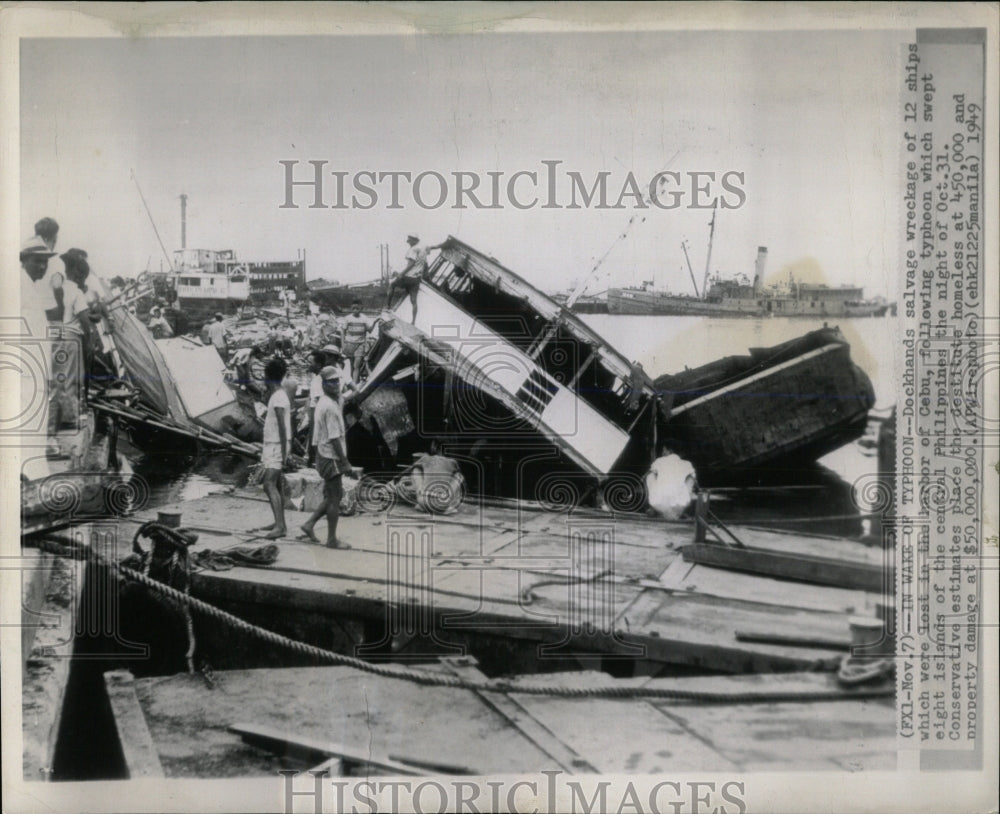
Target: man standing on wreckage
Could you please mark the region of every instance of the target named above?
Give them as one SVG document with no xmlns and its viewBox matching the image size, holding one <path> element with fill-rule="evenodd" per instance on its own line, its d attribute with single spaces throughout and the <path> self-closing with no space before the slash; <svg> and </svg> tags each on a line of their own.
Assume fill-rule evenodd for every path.
<svg viewBox="0 0 1000 814">
<path fill-rule="evenodd" d="M 390 284 L 385 305 L 386 309 L 391 308 L 394 296 L 397 290 L 404 290 L 409 296 L 412 308 L 412 317 L 411 322 L 415 323 L 418 308 L 417 297 L 420 282 L 428 269 L 427 257 L 430 251 L 439 248 L 441 244 L 427 247 L 421 246 L 419 236 L 410 233 L 407 237 L 408 248 L 405 257 L 407 263 L 403 270 L 396 275 Z"/>
</svg>

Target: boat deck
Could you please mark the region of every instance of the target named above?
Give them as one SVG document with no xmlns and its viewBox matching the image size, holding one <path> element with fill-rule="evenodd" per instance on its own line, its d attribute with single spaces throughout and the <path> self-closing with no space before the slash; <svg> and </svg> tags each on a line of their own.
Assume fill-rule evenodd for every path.
<svg viewBox="0 0 1000 814">
<path fill-rule="evenodd" d="M 293 539 L 278 540 L 278 559 L 270 566 L 194 571 L 191 594 L 270 628 L 322 646 L 376 658 L 476 654 L 486 671 L 522 673 L 607 666 L 607 659 L 620 659 L 618 675 L 654 675 L 668 668 L 728 673 L 806 670 L 835 665 L 850 647 L 849 616 L 875 616 L 879 597 L 868 579 L 854 586 L 849 572 L 840 586 L 801 582 L 795 569 L 784 579 L 686 560 L 681 551 L 692 542 L 694 526 L 638 516 L 612 516 L 587 509 L 561 513 L 522 506 L 464 504 L 455 516 L 432 517 L 406 506 L 341 518 L 338 536 L 353 547 L 344 551 Z M 183 512 L 183 525 L 201 535 L 190 551 L 261 545 L 268 542 L 245 530 L 271 523 L 270 508 L 258 491 L 236 490 L 160 509 Z M 787 565 L 880 572 L 883 552 L 851 541 L 741 528 L 734 530 L 749 549 L 724 548 L 738 558 L 765 549 Z M 118 557 L 127 556 L 138 525 L 157 516 L 152 510 L 118 522 Z M 287 510 L 288 529 L 297 530 L 307 514 Z M 326 534 L 322 520 L 316 534 Z"/>
<path fill-rule="evenodd" d="M 835 691 L 833 676 L 813 673 L 695 678 L 617 679 L 618 684 L 746 694 L 740 703 L 583 698 L 572 699 L 516 693 L 501 695 L 460 688 L 420 686 L 403 680 L 369 675 L 346 666 L 225 671 L 214 674 L 212 687 L 199 674 L 139 679 L 124 671 L 105 673 L 105 681 L 130 777 L 273 777 L 279 769 L 306 769 L 318 766 L 328 757 L 341 757 L 331 774 L 399 774 L 392 765 L 423 763 L 413 774 L 520 774 L 562 769 L 566 773 L 638 774 L 689 771 L 886 770 L 895 768 L 895 731 L 892 698 L 785 702 L 753 699 L 755 695 L 784 691 L 799 693 Z M 608 676 L 592 671 L 514 679 L 518 682 L 580 687 L 609 684 Z M 476 676 L 478 668 L 459 659 L 421 668 Z M 274 740 L 244 739 L 230 727 L 256 731 Z M 374 767 L 353 760 L 375 760 Z"/>
</svg>

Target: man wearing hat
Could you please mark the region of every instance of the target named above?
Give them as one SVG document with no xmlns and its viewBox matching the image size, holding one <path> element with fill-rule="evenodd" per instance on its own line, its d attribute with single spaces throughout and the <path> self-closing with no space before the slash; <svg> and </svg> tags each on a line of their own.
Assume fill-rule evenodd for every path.
<svg viewBox="0 0 1000 814">
<path fill-rule="evenodd" d="M 49 348 L 44 342 L 47 336 L 49 321 L 47 313 L 56 306 L 53 290 L 47 277 L 48 261 L 55 254 L 37 234 L 24 243 L 20 252 L 20 261 L 23 273 L 21 279 L 21 313 L 26 322 L 30 337 L 43 341 L 39 353 L 35 354 L 36 361 L 43 371 L 40 381 L 32 375 L 31 367 L 27 365 L 22 366 L 21 406 L 23 415 L 38 415 L 37 421 L 32 423 L 42 431 L 36 438 L 34 432 L 28 435 L 29 443 L 45 443 L 44 434 L 49 427 L 50 374 L 52 361 Z M 43 477 L 49 473 L 46 463 L 41 459 L 37 476 Z M 57 449 L 50 440 L 49 451 L 55 453 Z"/>
<path fill-rule="evenodd" d="M 22 279 L 22 314 L 26 318 L 31 336 L 38 338 L 46 338 L 50 312 L 57 307 L 51 283 L 51 279 L 47 275 L 49 259 L 55 254 L 37 234 L 24 243 L 20 252 L 20 260 L 23 272 Z"/>
<path fill-rule="evenodd" d="M 340 404 L 341 373 L 338 367 L 329 364 L 320 371 L 323 393 L 316 405 L 314 439 L 317 446 L 316 469 L 324 481 L 324 501 L 301 527 L 304 538 L 320 543 L 314 532 L 316 523 L 325 515 L 328 525 L 326 545 L 331 548 L 347 549 L 351 547 L 337 539 L 336 533 L 343 490 L 342 477 L 345 472 L 350 472 L 352 468 L 347 456 L 346 441 L 346 431 Z"/>
<path fill-rule="evenodd" d="M 439 247 L 438 245 L 427 247 L 420 246 L 420 240 L 418 236 L 410 233 L 407 237 L 408 249 L 405 256 L 407 265 L 391 282 L 387 295 L 386 308 L 391 308 L 394 295 L 397 289 L 405 291 L 409 296 L 412 308 L 412 317 L 411 322 L 415 323 L 417 311 L 417 296 L 420 282 L 428 268 L 427 257 L 430 251 Z"/>
</svg>

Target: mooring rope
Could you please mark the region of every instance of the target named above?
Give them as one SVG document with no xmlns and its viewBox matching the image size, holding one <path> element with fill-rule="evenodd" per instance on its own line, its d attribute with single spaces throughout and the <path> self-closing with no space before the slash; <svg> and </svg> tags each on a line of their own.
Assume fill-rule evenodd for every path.
<svg viewBox="0 0 1000 814">
<path fill-rule="evenodd" d="M 619 686 L 611 685 L 584 687 L 549 685 L 516 684 L 502 679 L 471 680 L 457 676 L 369 662 L 292 639 L 254 624 L 121 564 L 111 561 L 93 550 L 89 557 L 127 579 L 139 583 L 153 591 L 190 607 L 258 639 L 326 663 L 350 667 L 375 676 L 409 681 L 420 685 L 468 690 L 479 693 L 519 694 L 567 698 L 646 699 L 711 703 L 739 703 L 792 702 L 887 697 L 894 695 L 896 687 L 883 684 L 869 687 L 853 686 L 850 691 L 836 690 L 777 690 L 769 692 L 740 692 L 696 690 L 643 686 Z"/>
</svg>

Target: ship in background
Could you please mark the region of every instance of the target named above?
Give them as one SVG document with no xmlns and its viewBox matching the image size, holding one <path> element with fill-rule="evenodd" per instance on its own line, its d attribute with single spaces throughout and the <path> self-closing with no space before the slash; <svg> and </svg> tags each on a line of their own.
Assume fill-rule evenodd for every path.
<svg viewBox="0 0 1000 814">
<path fill-rule="evenodd" d="M 882 298 L 864 299 L 864 288 L 855 286 L 832 286 L 796 281 L 790 270 L 787 281 L 766 288 L 763 284 L 768 248 L 759 246 L 752 282 L 741 274 L 732 279 L 724 279 L 719 275 L 709 278 L 716 212 L 713 210 L 702 291 L 698 291 L 686 244 L 682 244 L 695 294 L 691 296 L 674 294 L 653 288 L 653 281 L 644 281 L 640 287 L 609 288 L 607 294 L 608 312 L 612 314 L 741 317 L 819 317 L 826 318 L 879 317 L 895 311 L 895 305 Z"/>
<path fill-rule="evenodd" d="M 177 306 L 187 314 L 192 322 L 200 323 L 211 319 L 213 313 L 231 314 L 250 300 L 250 271 L 237 261 L 233 250 L 218 251 L 186 248 L 174 252 L 173 268 L 166 276 L 166 283 L 175 296 Z"/>
<path fill-rule="evenodd" d="M 610 314 L 745 317 L 813 317 L 832 318 L 885 316 L 892 305 L 883 298 L 865 299 L 863 287 L 851 286 L 832 287 L 822 284 L 798 282 L 790 272 L 787 282 L 766 287 L 762 284 L 767 255 L 767 248 L 759 246 L 752 283 L 742 274 L 733 279 L 726 279 L 716 276 L 708 280 L 710 284 L 703 296 L 679 295 L 653 289 L 648 281 L 638 288 L 609 288 L 608 293 L 608 310 Z"/>
</svg>

